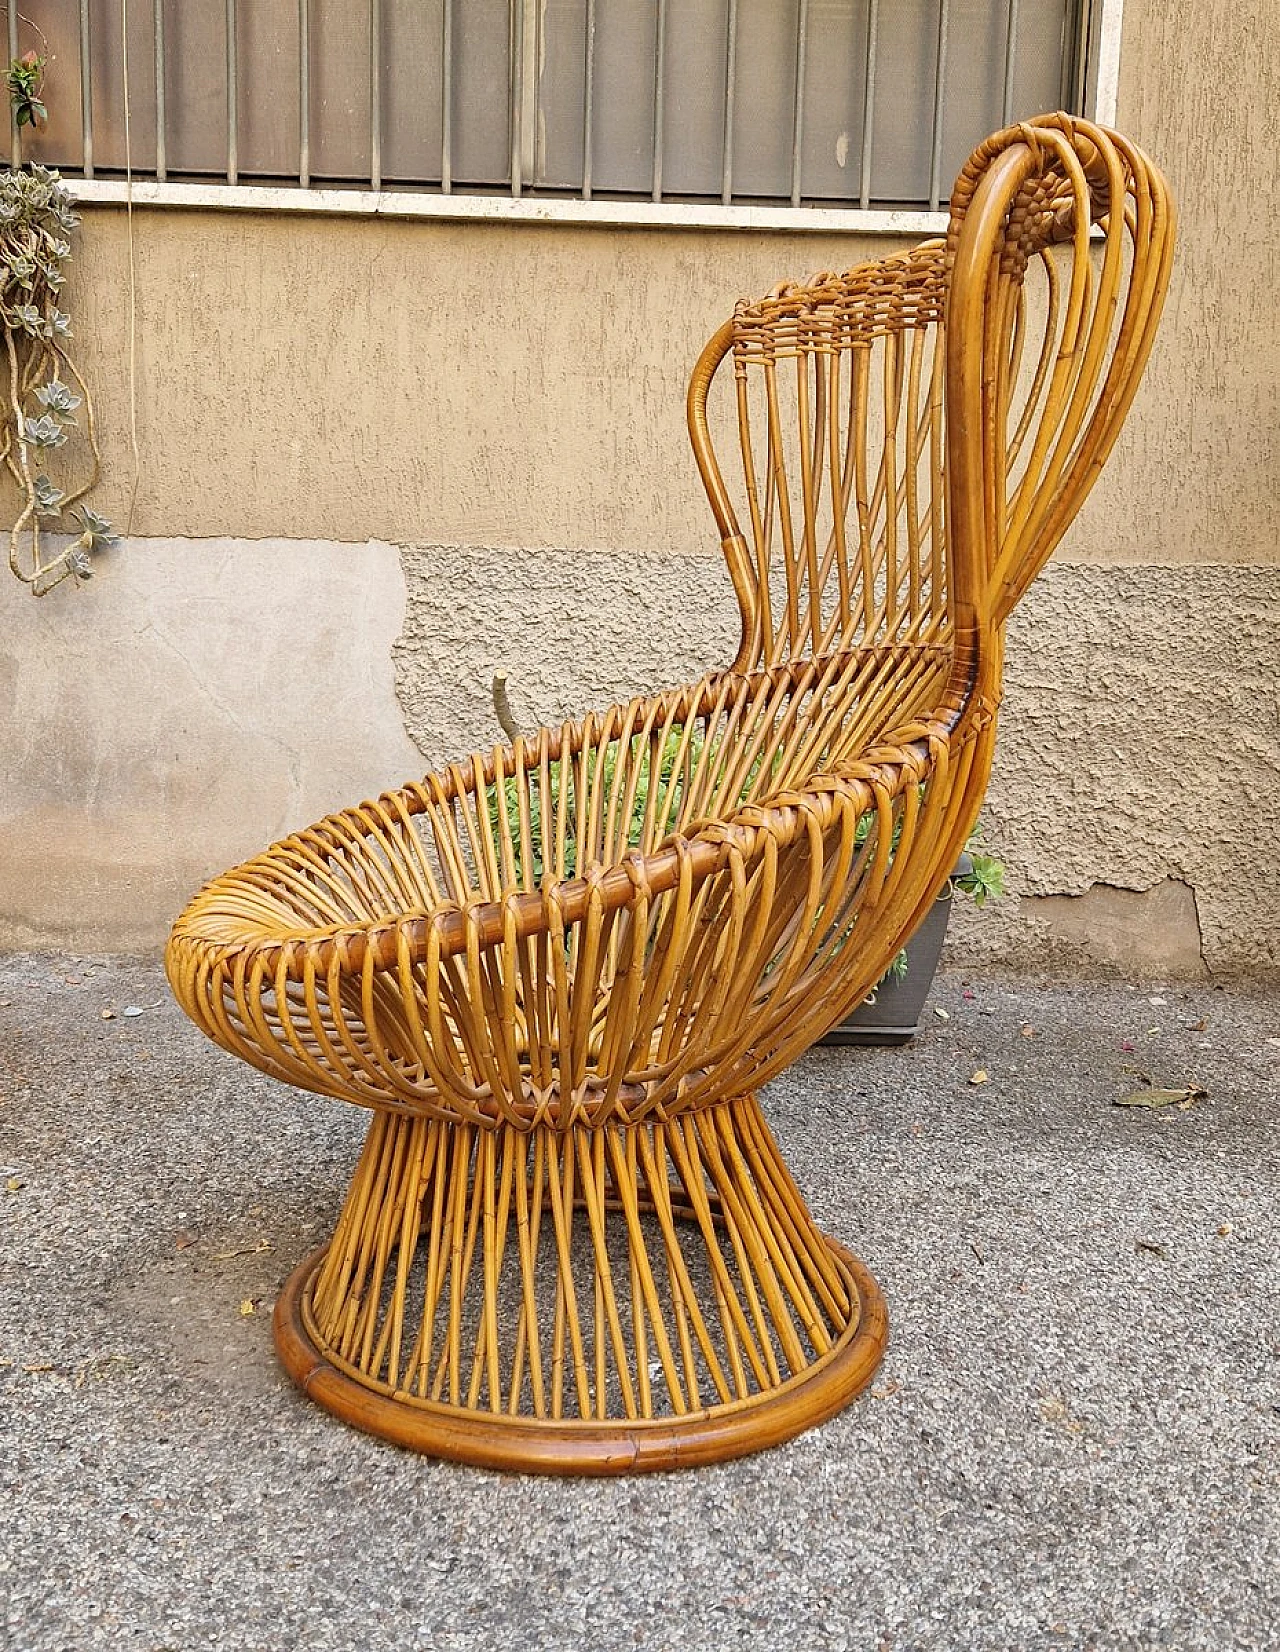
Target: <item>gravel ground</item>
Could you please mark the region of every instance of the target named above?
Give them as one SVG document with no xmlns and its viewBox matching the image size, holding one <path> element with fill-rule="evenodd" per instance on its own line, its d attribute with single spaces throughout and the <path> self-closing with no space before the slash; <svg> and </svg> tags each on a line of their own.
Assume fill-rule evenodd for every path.
<svg viewBox="0 0 1280 1652">
<path fill-rule="evenodd" d="M 354 1109 L 285 1091 L 204 1043 L 170 1001 L 155 963 L 45 956 L 0 958 L 0 1645 L 7 1649 L 275 1649 L 740 1648 L 873 1652 L 1280 1648 L 1279 996 L 1252 990 L 1045 983 L 944 974 L 922 1037 L 901 1051 L 814 1051 L 766 1094 L 771 1121 L 821 1222 L 863 1254 L 887 1291 L 892 1347 L 871 1392 L 835 1420 L 774 1451 L 711 1469 L 628 1480 L 572 1482 L 498 1475 L 419 1458 L 351 1431 L 302 1399 L 279 1372 L 270 1340 L 270 1305 L 294 1260 L 326 1236 L 365 1121 Z M 1154 1111 L 1112 1104 L 1145 1081 L 1206 1091 L 1188 1107 Z"/>
</svg>

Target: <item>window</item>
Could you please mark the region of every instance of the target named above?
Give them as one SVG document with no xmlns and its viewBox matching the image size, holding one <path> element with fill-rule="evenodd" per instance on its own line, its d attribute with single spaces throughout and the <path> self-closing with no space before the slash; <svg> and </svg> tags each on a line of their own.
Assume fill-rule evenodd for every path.
<svg viewBox="0 0 1280 1652">
<path fill-rule="evenodd" d="M 125 170 L 125 70 L 132 174 L 156 179 L 626 201 L 928 209 L 943 201 L 954 173 L 978 138 L 1013 118 L 1055 107 L 1083 108 L 1088 29 L 1094 10 L 1083 0 L 221 0 L 27 0 L 8 11 L 11 52 L 34 48 L 47 57 L 48 128 L 21 134 L 22 154 L 88 177 L 121 177 Z"/>
</svg>

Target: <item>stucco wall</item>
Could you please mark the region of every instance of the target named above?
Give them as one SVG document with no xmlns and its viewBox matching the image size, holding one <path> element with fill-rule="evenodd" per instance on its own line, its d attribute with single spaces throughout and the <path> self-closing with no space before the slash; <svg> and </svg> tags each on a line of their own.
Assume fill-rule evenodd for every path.
<svg viewBox="0 0 1280 1652">
<path fill-rule="evenodd" d="M 417 770 L 421 761 L 403 730 L 393 691 L 391 649 L 402 623 L 404 590 L 395 553 L 387 546 L 351 547 L 290 542 L 133 541 L 89 585 L 34 602 L 13 579 L 0 579 L 0 887 L 0 946 L 61 945 L 76 951 L 153 946 L 199 882 L 297 826 Z"/>
<path fill-rule="evenodd" d="M 752 235 L 139 209 L 134 215 L 141 470 L 131 526 L 137 536 L 254 537 L 643 550 L 718 548 L 689 451 L 682 406 L 691 363 L 738 298 L 818 268 L 852 264 L 893 243 L 788 235 Z M 118 209 L 87 207 L 69 292 L 86 375 L 98 391 L 106 459 L 102 509 L 117 522 L 126 519 L 131 488 L 126 332 L 129 261 L 126 219 Z"/>
<path fill-rule="evenodd" d="M 1177 258 L 1158 345 L 1122 442 L 1072 536 L 1070 554 L 1075 558 L 1277 564 L 1280 560 L 1280 420 L 1276 388 L 1280 373 L 1280 334 L 1271 297 L 1280 283 L 1280 245 L 1267 226 L 1266 211 L 1280 189 L 1280 147 L 1275 134 L 1275 113 L 1280 104 L 1280 10 L 1272 0 L 1216 0 L 1191 8 L 1149 0 L 1125 0 L 1118 124 L 1156 157 L 1172 183 L 1181 210 Z"/>
<path fill-rule="evenodd" d="M 1280 967 L 1280 569 L 1219 566 L 1109 568 L 1060 565 L 1047 569 L 1011 620 L 1000 743 L 984 816 L 987 836 L 1007 860 L 1014 898 L 959 919 L 966 946 L 991 959 L 1012 956 L 1056 966 L 1080 957 L 1166 976 Z M 1116 899 L 1116 890 L 1143 898 Z"/>
<path fill-rule="evenodd" d="M 140 472 L 133 504 L 128 395 L 130 243 L 120 209 L 87 208 L 69 294 L 83 367 L 98 396 L 107 467 L 97 505 L 131 533 L 89 587 L 32 603 L 13 582 L 0 587 L 0 944 L 153 945 L 197 879 L 326 809 L 495 736 L 488 682 L 506 669 L 519 719 L 553 718 L 723 661 L 735 637 L 732 602 L 682 428 L 688 365 L 739 294 L 888 250 L 886 241 L 139 210 L 133 220 Z M 1052 569 L 1014 618 L 1001 748 L 985 820 L 1018 896 L 958 928 L 971 951 L 1056 966 L 1091 960 L 1160 973 L 1280 967 L 1277 645 L 1280 566 L 1279 344 L 1270 304 L 1279 258 L 1257 216 L 1280 182 L 1280 151 L 1266 126 L 1280 86 L 1280 17 L 1265 3 L 1201 7 L 1194 27 L 1153 0 L 1126 0 L 1119 121 L 1166 166 L 1181 202 L 1181 244 L 1162 335 L 1118 449 Z"/>
</svg>

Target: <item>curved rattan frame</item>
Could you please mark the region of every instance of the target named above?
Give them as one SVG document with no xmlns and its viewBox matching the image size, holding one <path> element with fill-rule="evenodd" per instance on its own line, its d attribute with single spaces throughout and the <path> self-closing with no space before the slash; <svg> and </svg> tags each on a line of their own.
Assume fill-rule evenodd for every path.
<svg viewBox="0 0 1280 1652">
<path fill-rule="evenodd" d="M 297 833 L 203 889 L 176 924 L 166 959 L 175 994 L 209 1036 L 270 1075 L 374 1109 L 369 1136 L 332 1241 L 294 1273 L 277 1306 L 276 1339 L 287 1368 L 314 1397 L 351 1422 L 423 1450 L 508 1468 L 609 1472 L 712 1460 L 775 1442 L 832 1413 L 868 1381 L 885 1345 L 884 1303 L 866 1270 L 815 1226 L 753 1095 L 867 993 L 935 897 L 973 824 L 991 766 L 1006 617 L 1073 517 L 1113 444 L 1147 358 L 1168 279 L 1174 218 L 1164 180 L 1134 145 L 1092 124 L 1057 114 L 1001 132 L 980 147 L 958 178 L 946 240 L 740 305 L 695 365 L 687 403 L 690 433 L 741 610 L 741 647 L 728 670 L 474 756 Z M 719 455 L 737 449 L 742 479 L 730 487 Z"/>
</svg>

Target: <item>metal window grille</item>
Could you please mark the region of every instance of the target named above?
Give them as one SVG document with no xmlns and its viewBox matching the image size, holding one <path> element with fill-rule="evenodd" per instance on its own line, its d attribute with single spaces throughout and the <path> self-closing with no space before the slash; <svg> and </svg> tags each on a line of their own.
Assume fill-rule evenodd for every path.
<svg viewBox="0 0 1280 1652">
<path fill-rule="evenodd" d="M 280 184 L 665 202 L 937 208 L 959 163 L 980 136 L 1016 117 L 1082 103 L 1088 0 L 359 0 L 210 0 L 25 0 L 21 10 L 10 1 L 8 45 L 13 55 L 32 47 L 47 57 L 48 127 L 13 135 L 15 152 L 86 177 L 118 177 L 125 171 L 126 58 L 131 168 L 138 177 Z"/>
</svg>

